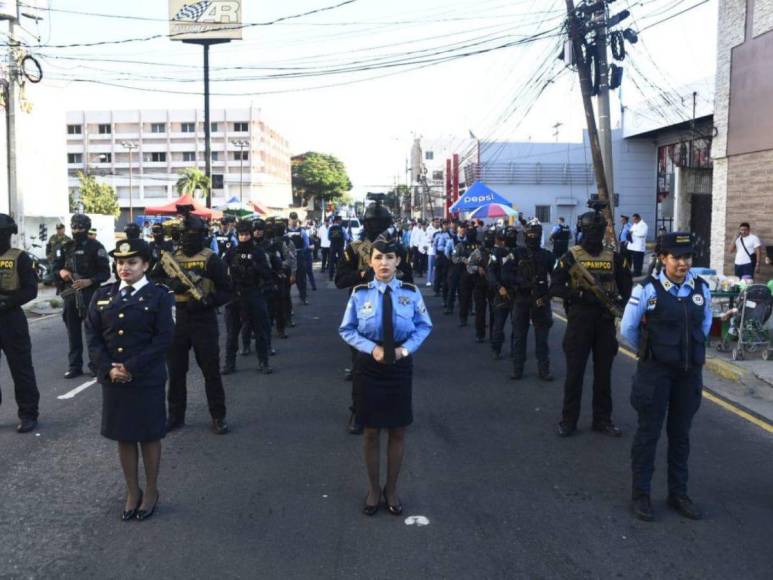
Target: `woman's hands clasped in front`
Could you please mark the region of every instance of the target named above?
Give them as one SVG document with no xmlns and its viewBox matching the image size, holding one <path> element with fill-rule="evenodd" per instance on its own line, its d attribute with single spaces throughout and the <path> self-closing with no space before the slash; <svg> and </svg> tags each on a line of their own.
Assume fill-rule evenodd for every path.
<svg viewBox="0 0 773 580">
<path fill-rule="evenodd" d="M 375 361 L 384 364 L 384 360 L 385 356 L 383 346 L 377 345 L 371 353 Z M 403 352 L 402 348 L 395 348 L 395 362 L 403 358 Z"/>
<path fill-rule="evenodd" d="M 109 376 L 112 382 L 122 383 L 126 383 L 131 382 L 133 378 L 126 368 L 122 363 L 113 363 L 113 367 L 110 371 Z"/>
</svg>

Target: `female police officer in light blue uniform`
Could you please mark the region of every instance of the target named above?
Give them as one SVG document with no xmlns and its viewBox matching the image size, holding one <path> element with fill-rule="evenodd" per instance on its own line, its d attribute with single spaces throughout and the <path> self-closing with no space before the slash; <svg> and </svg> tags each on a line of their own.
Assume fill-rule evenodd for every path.
<svg viewBox="0 0 773 580">
<path fill-rule="evenodd" d="M 388 429 L 389 437 L 387 455 L 387 483 L 383 491 L 384 501 L 390 514 L 401 515 L 402 508 L 396 493 L 398 477 L 404 453 L 405 427 L 412 423 L 412 383 L 413 355 L 430 333 L 432 324 L 420 292 L 414 285 L 402 282 L 394 276 L 400 261 L 397 244 L 385 238 L 378 238 L 372 247 L 370 257 L 375 279 L 368 284 L 354 287 L 339 332 L 342 338 L 359 353 L 354 366 L 353 378 L 359 397 L 355 402 L 356 410 L 364 427 L 364 452 L 370 486 L 363 511 L 367 515 L 374 515 L 378 510 L 382 493 L 379 474 L 379 445 L 381 429 Z"/>
<path fill-rule="evenodd" d="M 635 288 L 625 310 L 621 325 L 621 334 L 626 341 L 639 349 L 639 360 L 632 387 L 631 402 L 638 413 L 638 428 L 631 451 L 633 483 L 633 511 L 637 518 L 647 521 L 654 519 L 650 501 L 650 491 L 657 444 L 664 420 L 667 420 L 669 506 L 689 519 L 700 519 L 703 515 L 687 495 L 689 435 L 692 420 L 700 405 L 702 394 L 702 369 L 705 359 L 705 341 L 711 326 L 712 318 L 710 290 L 704 280 L 690 272 L 694 247 L 691 233 L 676 233 L 664 234 L 659 238 L 656 253 L 663 266 L 662 271 Z"/>
</svg>

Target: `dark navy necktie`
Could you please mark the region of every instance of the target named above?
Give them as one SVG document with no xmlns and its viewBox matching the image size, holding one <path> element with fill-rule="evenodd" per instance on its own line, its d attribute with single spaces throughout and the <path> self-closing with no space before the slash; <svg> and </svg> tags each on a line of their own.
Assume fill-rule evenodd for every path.
<svg viewBox="0 0 773 580">
<path fill-rule="evenodd" d="M 388 285 L 384 292 L 382 306 L 382 320 L 383 338 L 384 360 L 385 364 L 395 364 L 395 346 L 393 320 L 393 305 L 391 295 L 391 289 Z"/>
<path fill-rule="evenodd" d="M 122 295 L 123 299 L 127 299 L 131 296 L 135 289 L 131 286 L 126 286 L 122 291 Z"/>
</svg>

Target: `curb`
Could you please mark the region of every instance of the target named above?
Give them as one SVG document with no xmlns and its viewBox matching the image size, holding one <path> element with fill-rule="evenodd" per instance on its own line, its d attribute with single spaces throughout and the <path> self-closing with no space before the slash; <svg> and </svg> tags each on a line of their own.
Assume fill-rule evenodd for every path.
<svg viewBox="0 0 773 580">
<path fill-rule="evenodd" d="M 737 383 L 741 383 L 745 377 L 748 377 L 749 372 L 734 364 L 720 359 L 707 357 L 704 366 L 705 368 L 727 380 L 732 381 Z"/>
</svg>

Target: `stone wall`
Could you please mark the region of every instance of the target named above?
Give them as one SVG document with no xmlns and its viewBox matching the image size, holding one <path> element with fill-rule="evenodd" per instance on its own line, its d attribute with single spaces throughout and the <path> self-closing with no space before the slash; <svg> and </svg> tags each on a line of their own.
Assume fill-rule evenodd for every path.
<svg viewBox="0 0 773 580">
<path fill-rule="evenodd" d="M 755 0 L 754 5 L 754 12 L 753 16 L 754 20 L 753 31 L 753 36 L 756 37 L 771 31 L 773 28 L 773 0 Z"/>
</svg>

